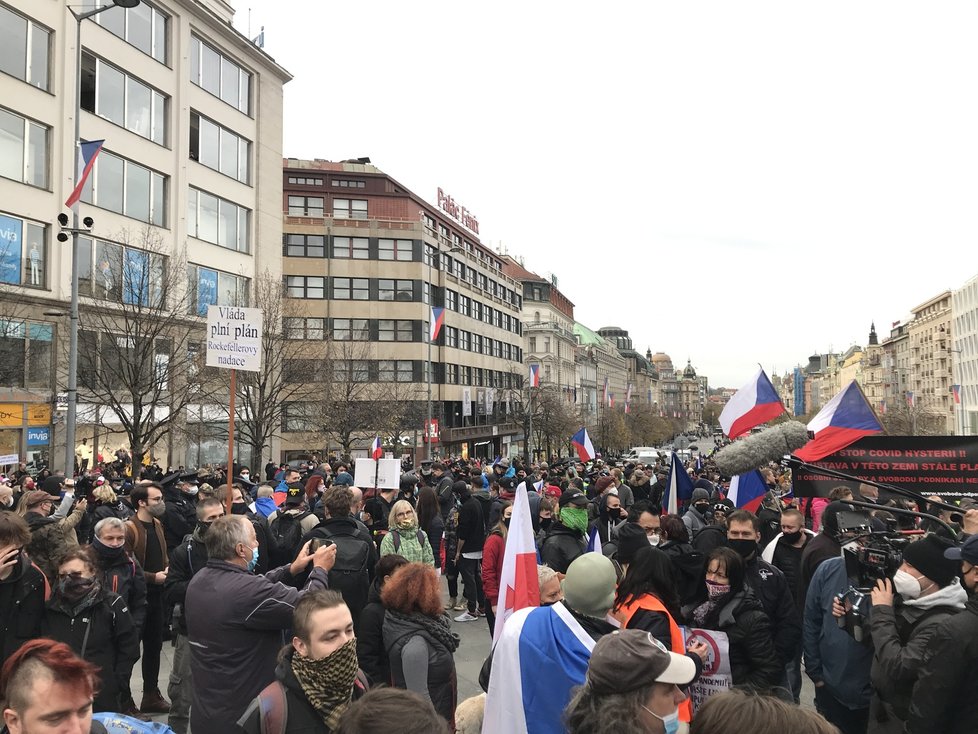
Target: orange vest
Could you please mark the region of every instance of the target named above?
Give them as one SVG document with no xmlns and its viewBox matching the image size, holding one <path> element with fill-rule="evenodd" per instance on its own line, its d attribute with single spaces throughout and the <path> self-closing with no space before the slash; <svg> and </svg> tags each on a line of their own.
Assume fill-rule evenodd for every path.
<svg viewBox="0 0 978 734">
<path fill-rule="evenodd" d="M 680 655 L 686 655 L 685 641 L 684 636 L 672 616 L 658 598 L 650 594 L 643 594 L 642 596 L 621 607 L 616 608 L 613 612 L 614 617 L 620 621 L 623 628 L 627 628 L 629 622 L 635 613 L 641 609 L 663 613 L 667 616 L 669 623 L 671 646 L 671 652 Z M 690 723 L 692 718 L 692 709 L 691 700 L 687 697 L 679 706 L 679 717 L 682 722 Z"/>
</svg>

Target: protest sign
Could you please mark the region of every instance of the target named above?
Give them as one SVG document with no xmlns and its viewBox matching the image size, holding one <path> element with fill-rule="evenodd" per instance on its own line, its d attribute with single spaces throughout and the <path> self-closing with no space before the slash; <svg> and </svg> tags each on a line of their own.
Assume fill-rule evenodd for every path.
<svg viewBox="0 0 978 734">
<path fill-rule="evenodd" d="M 690 628 L 682 628 L 687 648 L 691 644 L 701 642 L 707 645 L 708 653 L 701 676 L 689 687 L 688 693 L 692 701 L 694 713 L 712 695 L 728 690 L 733 686 L 729 655 L 729 643 L 727 635 L 723 632 Z"/>
</svg>

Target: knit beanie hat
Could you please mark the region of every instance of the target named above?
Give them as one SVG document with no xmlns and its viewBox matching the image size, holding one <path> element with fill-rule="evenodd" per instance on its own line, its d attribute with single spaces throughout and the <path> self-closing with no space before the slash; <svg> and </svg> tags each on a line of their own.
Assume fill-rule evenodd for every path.
<svg viewBox="0 0 978 734">
<path fill-rule="evenodd" d="M 588 617 L 603 619 L 611 609 L 614 603 L 617 579 L 616 572 L 612 561 L 600 553 L 590 552 L 583 554 L 573 561 L 568 568 L 562 587 L 567 605 L 572 609 Z"/>
<path fill-rule="evenodd" d="M 709 491 L 704 488 L 700 487 L 693 490 L 691 498 L 691 502 L 694 503 L 700 500 L 709 500 L 710 495 Z"/>
<path fill-rule="evenodd" d="M 943 587 L 949 584 L 956 578 L 961 565 L 956 561 L 945 558 L 944 551 L 955 546 L 953 542 L 941 536 L 930 534 L 919 540 L 909 543 L 903 551 L 903 560 L 932 581 Z"/>
<path fill-rule="evenodd" d="M 646 532 L 638 523 L 632 522 L 626 522 L 618 528 L 618 542 L 617 559 L 619 563 L 626 564 L 630 563 L 638 550 L 645 547 L 650 547 Z"/>
</svg>

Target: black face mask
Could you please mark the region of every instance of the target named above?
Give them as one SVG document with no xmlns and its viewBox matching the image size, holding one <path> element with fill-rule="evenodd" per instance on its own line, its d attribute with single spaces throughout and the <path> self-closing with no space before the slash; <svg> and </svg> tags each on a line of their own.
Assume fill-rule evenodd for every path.
<svg viewBox="0 0 978 734">
<path fill-rule="evenodd" d="M 197 529 L 199 534 L 201 538 L 205 537 L 208 530 L 212 523 L 211 522 L 197 521 Z"/>
<path fill-rule="evenodd" d="M 726 544 L 743 558 L 746 559 L 757 553 L 757 541 L 750 539 L 728 539 Z"/>
<path fill-rule="evenodd" d="M 704 515 L 709 511 L 710 505 L 707 503 L 698 503 L 693 506 L 698 512 Z"/>
<path fill-rule="evenodd" d="M 802 531 L 801 530 L 790 533 L 783 533 L 782 538 L 792 545 L 793 544 L 798 542 L 802 535 Z"/>
<path fill-rule="evenodd" d="M 99 556 L 107 560 L 114 560 L 120 558 L 125 552 L 125 546 L 112 547 L 102 543 L 100 539 L 96 537 L 93 540 L 92 544 Z"/>
<path fill-rule="evenodd" d="M 504 518 L 503 520 L 503 524 L 507 529 L 511 526 L 510 525 L 511 518 Z"/>
<path fill-rule="evenodd" d="M 544 518 L 540 520 L 540 527 L 544 530 L 549 530 L 553 522 L 553 518 Z"/>
<path fill-rule="evenodd" d="M 232 507 L 231 511 L 233 515 L 246 515 L 248 512 L 248 505 L 245 503 L 232 503 Z"/>
<path fill-rule="evenodd" d="M 59 590 L 62 596 L 70 602 L 75 602 L 81 599 L 93 589 L 96 583 L 94 578 L 71 577 L 59 580 Z"/>
</svg>

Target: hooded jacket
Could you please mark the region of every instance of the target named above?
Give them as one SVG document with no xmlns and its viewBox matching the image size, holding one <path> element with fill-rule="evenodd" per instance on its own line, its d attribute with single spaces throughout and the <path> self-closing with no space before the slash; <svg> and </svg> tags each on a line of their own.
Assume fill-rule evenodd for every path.
<svg viewBox="0 0 978 734">
<path fill-rule="evenodd" d="M 137 630 L 141 630 L 146 616 L 147 607 L 146 592 L 146 584 L 142 568 L 132 556 L 122 548 L 120 553 L 113 558 L 108 558 L 100 553 L 98 555 L 102 568 L 102 579 L 103 588 L 122 597 L 128 607 L 129 613 Z"/>
<path fill-rule="evenodd" d="M 687 511 L 683 516 L 682 519 L 687 528 L 690 538 L 693 539 L 699 531 L 708 526 L 708 522 L 705 516 L 695 509 L 692 503 Z M 705 496 L 701 499 L 708 499 L 708 495 L 705 490 L 697 489 L 693 493 L 702 492 Z M 693 502 L 700 498 L 694 497 Z"/>
<path fill-rule="evenodd" d="M 41 570 L 33 564 L 27 553 L 22 552 L 18 563 L 11 574 L 6 579 L 0 580 L 0 647 L 0 660 L 4 661 L 14 653 L 24 642 L 41 636 L 41 624 L 44 614 L 45 602 L 50 593 L 47 581 Z"/>
<path fill-rule="evenodd" d="M 584 536 L 565 526 L 556 518 L 541 545 L 540 551 L 543 563 L 559 573 L 564 574 L 571 562 L 584 553 L 586 548 L 586 540 Z"/>
<path fill-rule="evenodd" d="M 610 517 L 608 512 L 607 505 L 608 499 L 610 495 L 605 494 L 598 499 L 598 513 L 597 518 L 591 522 L 591 528 L 596 527 L 598 531 L 598 535 L 603 546 L 617 542 L 618 530 L 626 516 L 624 512 L 619 516 Z M 619 496 L 623 508 L 624 503 Z"/>
<path fill-rule="evenodd" d="M 205 544 L 199 534 L 199 530 L 195 529 L 189 540 L 184 541 L 174 549 L 170 559 L 169 572 L 164 582 L 163 599 L 165 605 L 175 607 L 179 604 L 180 614 L 174 611 L 174 616 L 179 634 L 187 635 L 187 624 L 185 606 L 187 588 L 192 577 L 206 566 L 208 559 L 208 555 Z"/>
<path fill-rule="evenodd" d="M 77 507 L 65 518 L 46 517 L 34 512 L 29 512 L 24 516 L 31 531 L 31 539 L 28 549 L 31 558 L 51 581 L 57 577 L 58 560 L 68 551 L 78 547 L 79 543 L 76 536 L 75 529 L 83 517 L 84 511 Z"/>
<path fill-rule="evenodd" d="M 456 673 L 453 652 L 427 631 L 425 627 L 408 619 L 386 615 L 383 627 L 383 641 L 389 658 L 392 682 L 395 687 L 413 691 L 430 700 L 439 714 L 449 722 L 453 722 L 457 695 Z"/>
</svg>

